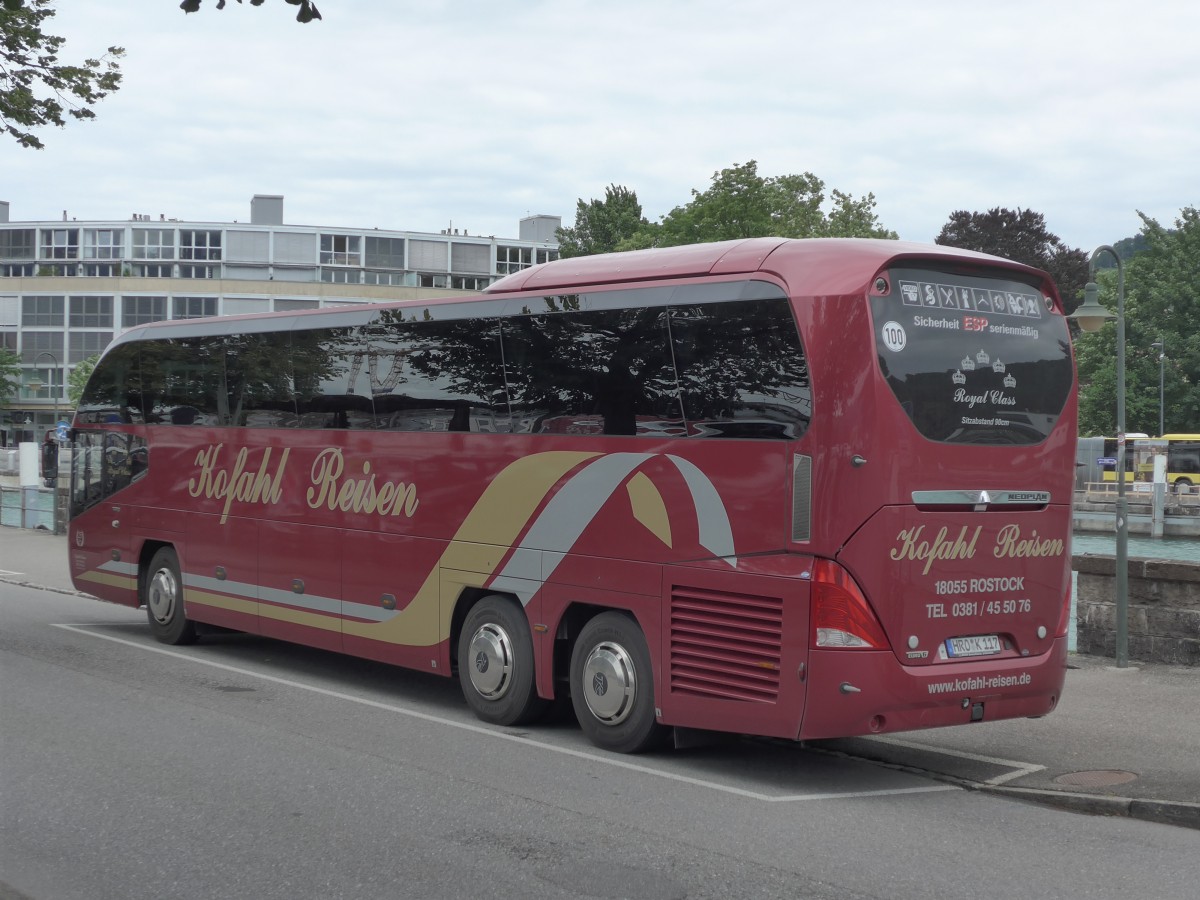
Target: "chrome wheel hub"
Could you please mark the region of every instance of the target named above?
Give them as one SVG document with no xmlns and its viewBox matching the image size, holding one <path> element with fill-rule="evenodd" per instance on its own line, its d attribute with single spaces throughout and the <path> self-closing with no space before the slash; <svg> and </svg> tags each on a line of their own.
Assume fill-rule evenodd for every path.
<svg viewBox="0 0 1200 900">
<path fill-rule="evenodd" d="M 174 614 L 179 597 L 179 589 L 177 581 L 172 571 L 167 568 L 163 568 L 154 573 L 149 582 L 147 593 L 147 606 L 154 619 L 161 624 L 168 624 Z"/>
<path fill-rule="evenodd" d="M 504 696 L 511 684 L 513 661 L 513 648 L 511 638 L 503 628 L 493 622 L 481 626 L 472 637 L 469 646 L 468 658 L 459 662 L 468 669 L 471 684 L 480 695 L 490 700 L 498 699 Z"/>
<path fill-rule="evenodd" d="M 588 707 L 596 719 L 609 725 L 618 725 L 628 717 L 632 710 L 637 690 L 636 673 L 631 656 L 621 645 L 604 641 L 592 649 L 584 664 L 581 678 L 582 684 L 576 686 L 582 691 Z"/>
</svg>

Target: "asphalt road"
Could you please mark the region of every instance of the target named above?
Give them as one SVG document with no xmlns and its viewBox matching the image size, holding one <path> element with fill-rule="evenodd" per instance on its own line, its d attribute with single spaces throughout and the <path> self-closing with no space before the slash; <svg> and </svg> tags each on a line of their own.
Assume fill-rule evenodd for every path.
<svg viewBox="0 0 1200 900">
<path fill-rule="evenodd" d="M 1093 818 L 960 788 L 904 770 L 779 742 L 739 741 L 639 757 L 609 755 L 592 749 L 567 717 L 525 731 L 484 726 L 469 714 L 454 682 L 243 635 L 220 635 L 188 648 L 167 648 L 152 641 L 141 613 L 81 598 L 0 584 L 0 900 L 167 900 L 171 898 L 678 898 L 1064 898 L 1193 898 L 1200 879 L 1200 843 L 1196 831 L 1129 819 Z"/>
</svg>

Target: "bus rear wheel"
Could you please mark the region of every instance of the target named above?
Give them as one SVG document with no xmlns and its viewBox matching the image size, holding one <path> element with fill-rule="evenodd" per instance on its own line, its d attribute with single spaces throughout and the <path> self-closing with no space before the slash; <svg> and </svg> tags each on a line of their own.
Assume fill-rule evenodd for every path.
<svg viewBox="0 0 1200 900">
<path fill-rule="evenodd" d="M 193 643 L 196 639 L 195 624 L 185 617 L 181 575 L 177 555 L 171 547 L 162 547 L 155 553 L 148 568 L 143 586 L 143 600 L 152 634 L 160 642 L 173 645 L 184 645 Z"/>
<path fill-rule="evenodd" d="M 592 743 L 604 749 L 624 753 L 638 753 L 661 745 L 670 731 L 657 722 L 650 656 L 642 630 L 627 614 L 607 611 L 588 621 L 576 641 L 571 655 L 570 680 L 572 701 L 581 729 Z"/>
<path fill-rule="evenodd" d="M 527 619 L 520 607 L 509 598 L 493 595 L 482 599 L 471 608 L 464 622 L 458 644 L 458 671 L 461 688 L 468 705 L 479 719 L 504 726 L 529 723 L 542 715 L 548 705 L 536 692 L 533 645 Z"/>
</svg>

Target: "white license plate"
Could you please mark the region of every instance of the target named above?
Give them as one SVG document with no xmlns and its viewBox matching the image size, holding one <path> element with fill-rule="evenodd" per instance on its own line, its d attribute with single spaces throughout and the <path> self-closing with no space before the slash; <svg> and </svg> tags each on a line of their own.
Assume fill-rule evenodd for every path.
<svg viewBox="0 0 1200 900">
<path fill-rule="evenodd" d="M 946 640 L 945 644 L 948 656 L 956 658 L 981 656 L 998 654 L 1003 649 L 998 635 L 982 635 L 951 638 Z"/>
</svg>

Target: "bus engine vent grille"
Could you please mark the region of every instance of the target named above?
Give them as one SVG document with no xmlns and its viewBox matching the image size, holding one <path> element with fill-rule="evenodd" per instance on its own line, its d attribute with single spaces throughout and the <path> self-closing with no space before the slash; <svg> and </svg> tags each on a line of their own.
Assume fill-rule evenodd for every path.
<svg viewBox="0 0 1200 900">
<path fill-rule="evenodd" d="M 670 616 L 670 691 L 689 695 L 741 701 L 774 702 L 779 696 L 783 618 L 782 598 L 732 593 L 675 585 L 672 590 Z"/>
<path fill-rule="evenodd" d="M 792 542 L 809 541 L 811 537 L 811 476 L 812 460 L 811 456 L 796 454 L 793 458 L 793 496 L 792 519 Z"/>
</svg>

